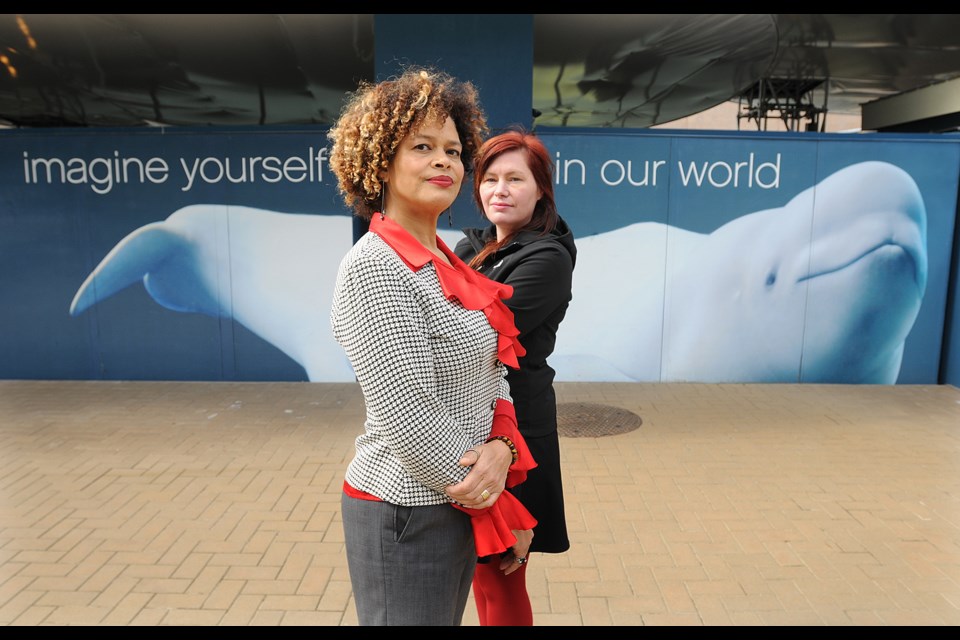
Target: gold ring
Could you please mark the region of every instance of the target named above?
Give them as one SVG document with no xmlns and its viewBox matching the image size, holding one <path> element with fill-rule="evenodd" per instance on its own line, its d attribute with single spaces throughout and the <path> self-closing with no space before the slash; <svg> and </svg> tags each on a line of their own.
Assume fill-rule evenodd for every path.
<svg viewBox="0 0 960 640">
<path fill-rule="evenodd" d="M 490 492 L 486 489 L 484 489 L 480 494 L 481 499 L 482 501 L 486 501 L 490 496 Z"/>
</svg>

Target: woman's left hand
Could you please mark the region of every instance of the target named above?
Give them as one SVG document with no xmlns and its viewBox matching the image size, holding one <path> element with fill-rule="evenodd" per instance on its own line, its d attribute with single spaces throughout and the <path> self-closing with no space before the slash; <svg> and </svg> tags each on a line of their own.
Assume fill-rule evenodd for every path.
<svg viewBox="0 0 960 640">
<path fill-rule="evenodd" d="M 513 533 L 517 540 L 511 548 L 512 553 L 500 559 L 500 563 L 499 568 L 507 575 L 517 570 L 526 563 L 534 534 L 532 530 L 512 530 Z"/>
<path fill-rule="evenodd" d="M 463 481 L 445 488 L 447 495 L 461 505 L 468 508 L 485 508 L 493 505 L 504 490 L 507 473 L 512 462 L 512 454 L 508 446 L 498 440 L 494 440 L 467 450 L 459 460 L 459 465 L 472 468 Z"/>
</svg>

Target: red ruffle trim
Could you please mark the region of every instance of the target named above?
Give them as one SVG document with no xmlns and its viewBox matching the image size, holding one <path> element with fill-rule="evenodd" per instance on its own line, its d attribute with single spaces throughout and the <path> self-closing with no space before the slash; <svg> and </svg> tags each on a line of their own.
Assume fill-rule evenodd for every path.
<svg viewBox="0 0 960 640">
<path fill-rule="evenodd" d="M 496 404 L 491 431 L 488 441 L 496 436 L 502 435 L 508 437 L 514 444 L 517 449 L 518 460 L 509 467 L 505 484 L 507 488 L 515 486 L 526 480 L 528 471 L 537 467 L 537 463 L 533 457 L 518 427 L 514 406 L 510 401 L 500 398 Z"/>
<path fill-rule="evenodd" d="M 528 530 L 536 526 L 537 521 L 517 498 L 507 491 L 503 491 L 493 506 L 483 509 L 472 509 L 452 504 L 456 508 L 470 515 L 473 529 L 477 555 L 481 557 L 501 553 L 512 547 L 517 542 L 512 530 Z M 529 450 L 525 441 L 518 428 L 513 404 L 504 399 L 498 399 L 494 417 L 491 437 L 503 434 L 512 440 L 518 451 L 518 460 L 509 468 L 505 487 L 513 487 L 526 480 L 528 471 L 538 466 Z"/>
<path fill-rule="evenodd" d="M 537 521 L 514 495 L 505 490 L 493 505 L 485 509 L 470 509 L 455 504 L 451 505 L 470 516 L 474 534 L 476 552 L 479 557 L 503 553 L 517 542 L 512 530 L 528 530 L 536 526 Z"/>
<path fill-rule="evenodd" d="M 515 369 L 519 368 L 518 358 L 525 355 L 526 351 L 519 341 L 519 331 L 516 326 L 513 311 L 502 301 L 513 296 L 513 287 L 490 279 L 470 268 L 442 243 L 438 237 L 438 245 L 451 261 L 455 268 L 438 268 L 437 271 L 442 289 L 448 300 L 457 299 L 466 309 L 483 311 L 489 323 L 498 333 L 498 357 L 501 362 Z M 449 266 L 437 261 L 444 267 Z"/>
</svg>

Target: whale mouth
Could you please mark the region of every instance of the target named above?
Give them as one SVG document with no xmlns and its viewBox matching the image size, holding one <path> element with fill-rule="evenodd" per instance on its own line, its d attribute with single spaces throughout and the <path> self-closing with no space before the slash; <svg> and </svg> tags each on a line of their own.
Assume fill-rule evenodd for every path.
<svg viewBox="0 0 960 640">
<path fill-rule="evenodd" d="M 882 242 L 848 260 L 830 267 L 810 272 L 806 275 L 798 278 L 797 282 L 802 283 L 810 280 L 840 272 L 882 251 L 891 250 L 890 255 L 897 253 L 907 257 L 913 270 L 913 279 L 919 291 L 924 291 L 926 283 L 926 268 L 921 268 L 920 256 L 916 250 L 895 242 Z"/>
</svg>

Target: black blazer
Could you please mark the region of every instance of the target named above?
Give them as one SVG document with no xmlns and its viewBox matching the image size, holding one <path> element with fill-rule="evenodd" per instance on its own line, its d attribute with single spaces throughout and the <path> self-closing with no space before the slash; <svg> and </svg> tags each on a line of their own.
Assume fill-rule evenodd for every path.
<svg viewBox="0 0 960 640">
<path fill-rule="evenodd" d="M 537 437 L 557 431 L 556 401 L 553 384 L 555 372 L 546 361 L 555 348 L 557 332 L 572 298 L 572 275 L 576 260 L 576 248 L 573 235 L 566 222 L 561 219 L 552 234 L 541 235 L 526 230 L 507 246 L 489 257 L 477 270 L 494 280 L 511 285 L 514 289 L 513 296 L 505 301 L 514 314 L 520 341 L 527 351 L 526 356 L 519 359 L 520 370 L 508 370 L 507 376 L 520 430 L 525 437 Z M 465 237 L 457 243 L 454 252 L 467 263 L 497 234 L 494 226 L 483 229 L 464 228 Z"/>
</svg>

